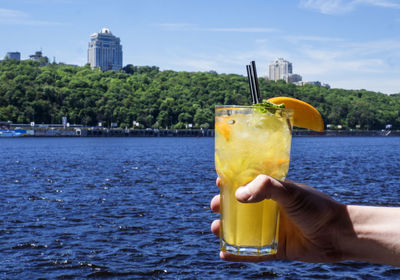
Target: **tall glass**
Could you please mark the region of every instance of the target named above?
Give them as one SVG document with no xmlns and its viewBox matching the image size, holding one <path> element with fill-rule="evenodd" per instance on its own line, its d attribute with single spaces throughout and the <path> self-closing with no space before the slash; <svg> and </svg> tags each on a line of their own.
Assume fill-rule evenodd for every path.
<svg viewBox="0 0 400 280">
<path fill-rule="evenodd" d="M 252 180 L 259 174 L 265 174 L 280 180 L 284 180 L 288 171 L 290 156 L 292 124 L 292 114 L 290 110 L 270 108 L 262 112 L 250 106 L 216 106 L 215 113 L 215 166 L 222 183 L 220 191 L 221 197 L 221 226 L 220 230 L 221 250 L 238 255 L 261 255 L 276 254 L 278 242 L 278 233 L 279 211 L 277 203 L 271 200 L 265 200 L 261 202 L 247 204 L 238 202 L 235 197 L 235 192 L 238 187 L 244 185 Z"/>
</svg>

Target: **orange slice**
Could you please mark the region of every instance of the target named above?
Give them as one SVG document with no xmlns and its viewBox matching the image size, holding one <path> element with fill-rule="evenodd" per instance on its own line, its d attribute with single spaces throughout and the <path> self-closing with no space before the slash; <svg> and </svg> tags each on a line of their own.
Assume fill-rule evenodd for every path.
<svg viewBox="0 0 400 280">
<path fill-rule="evenodd" d="M 231 128 L 228 123 L 228 117 L 218 117 L 219 119 L 215 124 L 215 129 L 222 135 L 223 135 L 227 142 L 228 141 L 229 141 L 230 136 Z"/>
<path fill-rule="evenodd" d="M 309 104 L 303 101 L 294 98 L 288 97 L 274 97 L 267 100 L 275 104 L 280 104 L 284 103 L 286 108 L 293 110 L 293 125 L 299 127 L 305 128 L 321 132 L 324 130 L 324 123 L 321 115 L 318 110 Z"/>
</svg>

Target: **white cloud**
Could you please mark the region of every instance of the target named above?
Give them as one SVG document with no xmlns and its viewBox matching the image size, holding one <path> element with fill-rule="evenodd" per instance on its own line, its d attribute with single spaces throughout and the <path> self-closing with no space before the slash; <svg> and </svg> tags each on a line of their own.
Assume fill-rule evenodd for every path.
<svg viewBox="0 0 400 280">
<path fill-rule="evenodd" d="M 342 45 L 343 48 L 347 48 L 352 55 L 362 56 L 377 55 L 386 56 L 391 54 L 400 57 L 400 41 L 391 39 L 383 39 L 381 40 L 370 41 L 362 42 L 349 42 Z"/>
<path fill-rule="evenodd" d="M 393 76 L 400 76 L 400 67 L 397 63 L 400 59 L 400 41 L 390 38 L 375 40 L 356 40 L 352 38 L 344 38 L 332 36 L 320 36 L 312 34 L 289 34 L 282 32 L 276 32 L 270 36 L 269 33 L 263 33 L 271 30 L 240 28 L 216 28 L 214 32 L 258 32 L 254 38 L 245 45 L 239 44 L 234 47 L 216 47 L 211 50 L 193 51 L 182 46 L 163 55 L 164 65 L 167 69 L 190 71 L 207 71 L 214 70 L 220 73 L 234 73 L 246 76 L 245 65 L 252 60 L 256 60 L 259 77 L 265 76 L 270 62 L 278 57 L 282 57 L 293 63 L 293 72 L 301 75 L 304 81 L 313 81 L 318 80 L 325 83 L 329 83 L 332 87 L 341 87 L 350 89 L 365 88 L 369 90 L 382 91 L 386 93 L 395 93 L 400 91 L 400 81 Z M 207 29 L 195 25 L 185 24 L 171 24 L 163 26 L 177 30 L 204 31 Z M 212 32 L 212 27 L 206 30 Z M 389 83 L 384 83 L 386 78 Z"/>
<path fill-rule="evenodd" d="M 61 23 L 32 19 L 27 13 L 17 10 L 5 9 L 1 9 L 0 7 L 0 24 L 22 25 L 57 25 Z"/>
<path fill-rule="evenodd" d="M 327 44 L 321 44 L 318 38 L 318 44 L 303 39 L 309 36 L 297 36 L 295 41 L 292 37 L 286 37 L 285 39 L 292 44 L 295 51 L 293 61 L 289 60 L 293 63 L 293 71 L 301 75 L 305 81 L 313 80 L 317 80 L 331 84 L 334 87 L 341 87 L 349 89 L 362 88 L 376 91 L 380 90 L 386 93 L 393 93 L 400 92 L 400 80 L 394 77 L 400 76 L 400 68 L 395 61 L 400 61 L 400 42 L 393 39 L 386 39 L 366 41 L 332 40 L 327 40 Z"/>
<path fill-rule="evenodd" d="M 386 77 L 382 78 L 381 77 L 375 78 L 364 77 L 364 78 L 361 77 L 357 78 L 348 79 L 340 80 L 342 79 L 335 80 L 334 88 L 355 89 L 363 89 L 390 94 L 400 93 L 400 88 L 398 79 L 390 77 Z"/>
<path fill-rule="evenodd" d="M 254 59 L 257 63 L 257 72 L 260 77 L 266 75 L 269 62 L 276 58 L 281 56 L 288 57 L 290 54 L 279 49 L 275 49 L 271 47 L 261 47 L 257 46 L 254 48 L 248 48 L 245 50 L 239 50 L 235 48 L 231 49 L 215 49 L 211 54 L 207 52 L 194 52 L 188 49 L 181 48 L 179 49 L 169 50 L 166 54 L 162 54 L 164 62 L 163 69 L 170 69 L 180 71 L 208 71 L 213 70 L 219 73 L 235 73 L 241 75 L 246 75 L 246 70 L 245 65 Z"/>
<path fill-rule="evenodd" d="M 55 4 L 53 3 L 60 4 L 71 4 L 75 3 L 73 1 L 75 0 L 24 0 L 23 2 L 26 4 L 33 4 L 37 5 L 41 4 L 45 5 L 50 4 Z"/>
<path fill-rule="evenodd" d="M 254 33 L 264 33 L 277 32 L 278 30 L 279 29 L 271 28 L 260 28 L 256 27 L 250 28 L 245 27 L 247 28 L 208 28 L 200 29 L 200 30 L 216 32 L 235 32 Z"/>
<path fill-rule="evenodd" d="M 355 2 L 359 3 L 360 4 L 367 4 L 380 7 L 387 8 L 395 8 L 399 9 L 400 8 L 400 4 L 398 1 L 382 0 L 356 0 Z"/>
<path fill-rule="evenodd" d="M 388 0 L 352 0 L 348 1 L 344 0 L 300 0 L 300 6 L 304 8 L 319 11 L 320 13 L 333 15 L 336 14 L 342 14 L 350 12 L 357 8 L 357 6 L 363 5 L 367 5 L 385 8 L 391 8 L 400 9 L 400 4 L 398 1 Z"/>
<path fill-rule="evenodd" d="M 372 61 L 375 63 L 378 61 L 384 61 L 385 58 L 392 57 L 400 59 L 400 43 L 398 40 L 390 39 L 386 39 L 367 41 L 352 41 L 336 38 L 326 38 L 303 36 L 299 36 L 291 37 L 289 36 L 284 38 L 289 42 L 293 44 L 293 49 L 297 52 L 296 56 L 316 61 L 325 61 L 334 60 L 351 61 L 355 60 Z M 310 44 L 316 41 L 319 42 L 326 42 L 329 44 Z"/>
<path fill-rule="evenodd" d="M 182 67 L 182 69 L 190 69 L 192 70 L 197 69 L 194 71 L 207 71 L 214 70 L 216 67 L 216 62 L 213 60 L 208 59 L 204 58 L 205 59 L 198 58 L 194 58 L 196 59 L 183 59 L 180 61 L 179 62 L 179 67 Z"/>
<path fill-rule="evenodd" d="M 341 14 L 349 12 L 349 11 L 354 10 L 353 9 L 355 5 L 354 1 L 348 1 L 344 3 L 343 2 L 342 0 L 303 0 L 300 2 L 300 6 L 307 9 L 316 10 L 324 14 Z"/>
<path fill-rule="evenodd" d="M 197 27 L 196 26 L 196 25 L 184 23 L 161 23 L 159 24 L 155 24 L 155 25 L 160 27 L 169 31 L 184 31 L 191 30 Z"/>
<path fill-rule="evenodd" d="M 19 18 L 22 18 L 27 17 L 26 13 L 22 12 L 17 10 L 3 9 L 0 8 L 0 19 L 3 20 Z"/>
<path fill-rule="evenodd" d="M 193 24 L 181 23 L 162 23 L 160 24 L 156 24 L 156 25 L 165 29 L 169 31 L 196 31 L 205 32 L 203 31 L 210 32 L 231 32 L 254 33 L 268 33 L 275 32 L 279 31 L 279 30 L 275 28 L 261 27 L 213 27 L 209 28 L 201 27 L 198 26 Z"/>
<path fill-rule="evenodd" d="M 331 37 L 313 36 L 286 36 L 285 39 L 292 42 L 293 43 L 298 43 L 303 41 L 320 42 L 337 42 L 344 41 L 344 39 L 340 38 Z"/>
<path fill-rule="evenodd" d="M 308 60 L 297 61 L 298 67 L 295 68 L 298 73 L 306 76 L 310 79 L 316 79 L 322 76 L 328 76 L 331 78 L 338 77 L 336 76 L 350 77 L 349 73 L 353 73 L 351 76 L 357 75 L 363 73 L 365 74 L 370 73 L 383 74 L 387 72 L 384 68 L 385 64 L 383 60 L 379 59 L 356 59 L 358 58 L 350 59 L 345 59 L 341 58 L 342 59 L 311 60 L 307 61 Z"/>
</svg>

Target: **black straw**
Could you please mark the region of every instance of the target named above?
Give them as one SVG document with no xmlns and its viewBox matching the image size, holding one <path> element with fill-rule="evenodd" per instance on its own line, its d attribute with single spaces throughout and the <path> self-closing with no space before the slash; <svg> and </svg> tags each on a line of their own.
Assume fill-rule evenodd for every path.
<svg viewBox="0 0 400 280">
<path fill-rule="evenodd" d="M 257 74 L 255 61 L 251 61 L 251 63 L 253 70 L 253 87 L 255 88 L 256 98 L 256 103 L 260 103 L 261 102 L 260 93 L 259 87 Z"/>
<path fill-rule="evenodd" d="M 252 78 L 251 69 L 250 70 L 251 66 L 250 65 L 246 65 L 246 67 L 248 78 L 249 85 L 251 97 L 252 97 L 252 103 L 255 104 L 256 104 L 256 96 L 254 91 Z"/>
<path fill-rule="evenodd" d="M 255 61 L 251 61 L 250 65 L 246 65 L 246 68 L 248 76 L 250 91 L 252 98 L 253 105 L 261 102 L 260 93 L 258 82 L 257 73 L 256 68 Z"/>
</svg>

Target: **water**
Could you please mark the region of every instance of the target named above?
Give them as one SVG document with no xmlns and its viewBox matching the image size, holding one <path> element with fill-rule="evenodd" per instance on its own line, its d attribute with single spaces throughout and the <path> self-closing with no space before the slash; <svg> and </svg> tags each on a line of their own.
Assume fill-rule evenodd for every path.
<svg viewBox="0 0 400 280">
<path fill-rule="evenodd" d="M 216 193 L 213 154 L 213 138 L 21 138 L 17 139 L 0 139 L 0 279 L 66 279 L 89 278 L 126 279 L 255 279 L 259 278 L 282 279 L 400 279 L 400 268 L 357 262 L 347 262 L 336 264 L 313 264 L 283 261 L 260 263 L 229 263 L 218 259 L 219 241 L 209 230 L 211 221 L 219 216 L 210 212 L 209 201 Z M 393 137 L 371 138 L 305 138 L 293 138 L 291 167 L 288 178 L 312 185 L 345 203 L 400 206 L 400 138 Z"/>
</svg>

